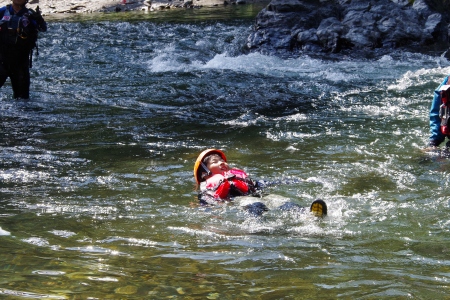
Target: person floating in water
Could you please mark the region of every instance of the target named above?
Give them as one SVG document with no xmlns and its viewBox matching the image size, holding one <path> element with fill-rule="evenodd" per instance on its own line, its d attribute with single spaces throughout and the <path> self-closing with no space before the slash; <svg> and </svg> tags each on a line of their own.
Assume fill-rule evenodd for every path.
<svg viewBox="0 0 450 300">
<path fill-rule="evenodd" d="M 201 205 L 213 205 L 233 201 L 238 196 L 246 196 L 250 195 L 261 198 L 263 186 L 260 182 L 252 180 L 243 170 L 229 167 L 225 153 L 217 149 L 207 149 L 200 153 L 194 165 L 194 177 L 199 189 L 198 199 Z M 258 216 L 269 210 L 266 204 L 261 201 L 251 201 L 251 203 L 243 206 L 250 214 Z M 327 204 L 322 200 L 319 199 L 312 202 L 309 211 L 319 217 L 327 216 Z M 307 212 L 306 208 L 294 203 L 290 201 L 285 200 L 276 208 L 286 211 L 290 211 Z"/>
<path fill-rule="evenodd" d="M 30 77 L 30 70 L 33 50 L 36 46 L 39 31 L 45 32 L 47 29 L 47 25 L 40 13 L 39 7 L 34 11 L 25 7 L 29 0 L 11 0 L 13 4 L 0 8 L 0 87 L 2 87 L 9 76 L 13 91 L 13 98 L 29 99 Z"/>
</svg>

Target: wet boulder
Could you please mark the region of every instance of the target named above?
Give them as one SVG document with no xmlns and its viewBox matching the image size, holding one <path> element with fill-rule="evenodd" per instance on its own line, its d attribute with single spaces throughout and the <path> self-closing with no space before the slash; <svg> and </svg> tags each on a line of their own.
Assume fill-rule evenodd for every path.
<svg viewBox="0 0 450 300">
<path fill-rule="evenodd" d="M 441 4 L 444 1 L 430 0 L 329 0 L 273 0 L 256 17 L 254 28 L 248 39 L 247 45 L 249 50 L 272 55 L 284 55 L 315 54 L 364 55 L 384 54 L 395 49 L 415 52 L 432 53 L 443 53 L 449 46 L 449 23 L 448 8 Z"/>
</svg>

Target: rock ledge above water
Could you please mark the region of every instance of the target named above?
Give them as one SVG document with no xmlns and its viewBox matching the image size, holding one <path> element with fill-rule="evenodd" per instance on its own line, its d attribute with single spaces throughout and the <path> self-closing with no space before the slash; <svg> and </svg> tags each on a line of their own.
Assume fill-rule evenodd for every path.
<svg viewBox="0 0 450 300">
<path fill-rule="evenodd" d="M 339 0 L 272 0 L 270 4 L 257 15 L 253 31 L 248 38 L 247 46 L 252 51 L 256 51 L 271 55 L 296 56 L 303 54 L 340 56 L 345 55 L 371 57 L 385 54 L 394 50 L 401 50 L 432 54 L 442 54 L 449 48 L 449 8 L 439 3 L 447 1 L 417 0 L 412 4 L 407 0 Z"/>
</svg>

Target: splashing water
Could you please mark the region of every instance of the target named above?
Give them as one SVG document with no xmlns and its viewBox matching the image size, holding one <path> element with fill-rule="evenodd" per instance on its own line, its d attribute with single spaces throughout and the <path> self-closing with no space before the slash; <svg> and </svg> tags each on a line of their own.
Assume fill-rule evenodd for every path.
<svg viewBox="0 0 450 300">
<path fill-rule="evenodd" d="M 255 297 L 276 299 L 316 298 L 323 294 L 332 298 L 397 297 L 440 298 L 448 292 L 448 199 L 446 192 L 450 163 L 444 158 L 427 155 L 421 151 L 428 138 L 428 112 L 433 90 L 450 71 L 445 59 L 407 53 L 387 55 L 376 61 L 352 60 L 333 61 L 306 57 L 281 59 L 243 50 L 251 25 L 251 19 L 162 22 L 144 18 L 140 20 L 100 20 L 54 21 L 39 43 L 41 53 L 32 70 L 32 101 L 12 101 L 9 85 L 3 87 L 0 102 L 0 190 L 1 194 L 0 237 L 2 244 L 0 295 L 26 298 L 119 297 L 190 297 L 231 299 Z M 282 182 L 265 191 L 307 207 L 316 198 L 327 201 L 329 214 L 323 219 L 272 210 L 261 219 L 252 219 L 234 205 L 211 209 L 198 207 L 192 173 L 194 160 L 203 149 L 213 147 L 224 149 L 231 164 L 244 169 L 255 179 Z"/>
</svg>

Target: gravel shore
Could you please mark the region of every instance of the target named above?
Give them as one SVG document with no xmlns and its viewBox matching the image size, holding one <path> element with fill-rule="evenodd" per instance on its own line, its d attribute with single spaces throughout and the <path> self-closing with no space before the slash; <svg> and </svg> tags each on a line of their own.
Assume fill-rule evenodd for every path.
<svg viewBox="0 0 450 300">
<path fill-rule="evenodd" d="M 167 9 L 181 7 L 194 7 L 217 6 L 221 6 L 229 4 L 252 3 L 259 1 L 260 0 L 30 0 L 26 6 L 34 10 L 38 5 L 43 15 L 70 13 L 70 14 L 77 13 L 107 12 L 116 11 L 142 10 L 149 11 Z M 11 3 L 11 0 L 0 0 L 0 7 L 4 6 Z"/>
</svg>

